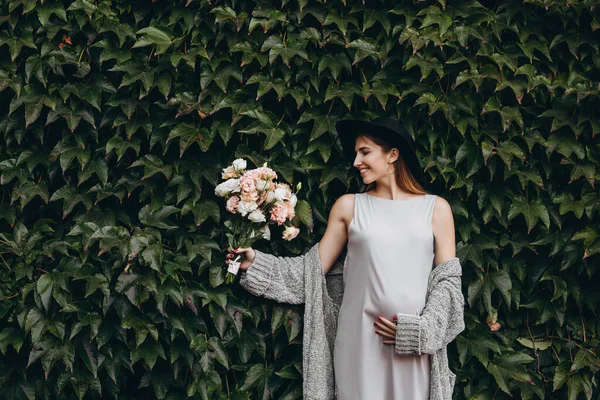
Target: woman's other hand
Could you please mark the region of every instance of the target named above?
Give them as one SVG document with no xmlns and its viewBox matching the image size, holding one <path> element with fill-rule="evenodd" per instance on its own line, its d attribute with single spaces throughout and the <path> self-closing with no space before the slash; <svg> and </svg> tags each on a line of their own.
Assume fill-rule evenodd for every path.
<svg viewBox="0 0 600 400">
<path fill-rule="evenodd" d="M 255 258 L 255 251 L 250 247 L 246 248 L 242 248 L 234 249 L 229 248 L 227 249 L 228 253 L 226 256 L 226 261 L 225 261 L 228 265 L 231 260 L 234 260 L 237 255 L 241 255 L 243 258 L 239 260 L 240 264 L 240 269 L 246 271 L 251 265 Z"/>
<path fill-rule="evenodd" d="M 397 328 L 396 324 L 382 317 L 378 317 L 379 322 L 374 322 L 375 328 L 376 328 L 375 333 L 383 337 L 383 344 L 395 345 L 395 341 Z M 394 315 L 393 319 L 395 320 L 396 318 Z"/>
</svg>

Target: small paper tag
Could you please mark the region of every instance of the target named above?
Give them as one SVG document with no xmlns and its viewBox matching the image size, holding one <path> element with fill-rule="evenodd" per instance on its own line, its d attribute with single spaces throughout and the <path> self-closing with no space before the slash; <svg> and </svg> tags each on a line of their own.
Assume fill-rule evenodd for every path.
<svg viewBox="0 0 600 400">
<path fill-rule="evenodd" d="M 231 274 L 237 275 L 241 263 L 236 261 L 230 261 L 228 265 L 229 265 L 227 270 L 228 270 L 229 273 L 233 273 Z"/>
</svg>

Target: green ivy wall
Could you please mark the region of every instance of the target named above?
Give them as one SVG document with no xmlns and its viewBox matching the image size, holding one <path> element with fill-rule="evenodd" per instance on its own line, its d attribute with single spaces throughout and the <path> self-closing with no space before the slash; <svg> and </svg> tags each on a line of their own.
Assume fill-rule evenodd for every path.
<svg viewBox="0 0 600 400">
<path fill-rule="evenodd" d="M 182 399 L 301 399 L 302 309 L 254 298 L 237 285 L 224 285 L 224 211 L 214 192 L 222 168 L 238 156 L 259 164 L 267 161 L 288 183 L 302 182 L 299 218 L 303 228 L 299 241 L 263 243 L 258 248 L 280 255 L 297 255 L 323 235 L 329 208 L 340 194 L 361 190 L 359 176 L 341 159 L 334 123 L 343 117 L 395 116 L 403 121 L 416 142 L 430 191 L 447 199 L 454 209 L 458 254 L 463 264 L 466 330 L 450 345 L 451 367 L 458 373 L 455 399 L 590 399 L 598 397 L 600 205 L 598 182 L 600 166 L 599 117 L 600 48 L 598 1 L 587 0 L 463 1 L 219 0 L 95 0 L 0 0 L 0 399 Z"/>
</svg>

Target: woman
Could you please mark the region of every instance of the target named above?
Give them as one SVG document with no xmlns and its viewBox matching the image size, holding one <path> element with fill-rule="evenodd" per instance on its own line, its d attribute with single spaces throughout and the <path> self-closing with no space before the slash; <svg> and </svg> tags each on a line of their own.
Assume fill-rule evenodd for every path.
<svg viewBox="0 0 600 400">
<path fill-rule="evenodd" d="M 343 120 L 336 125 L 344 151 L 353 161 L 367 187 L 367 192 L 342 195 L 333 205 L 324 237 L 307 254 L 297 257 L 276 257 L 251 249 L 237 249 L 233 252 L 246 252 L 240 268 L 244 271 L 240 283 L 252 293 L 282 302 L 305 303 L 303 350 L 303 380 L 304 398 L 354 400 L 387 399 L 402 400 L 451 399 L 455 375 L 448 369 L 446 347 L 464 328 L 463 315 L 464 301 L 460 286 L 461 267 L 456 257 L 454 226 L 451 208 L 445 199 L 426 193 L 421 186 L 422 172 L 410 137 L 398 121 L 390 118 L 379 118 L 370 122 Z M 347 243 L 348 250 L 344 264 L 343 299 L 340 309 L 333 303 L 324 278 Z"/>
</svg>

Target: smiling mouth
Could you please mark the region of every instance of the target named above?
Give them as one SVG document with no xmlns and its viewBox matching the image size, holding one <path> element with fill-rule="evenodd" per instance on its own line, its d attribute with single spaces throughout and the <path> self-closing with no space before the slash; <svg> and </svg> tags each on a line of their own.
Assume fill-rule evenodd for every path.
<svg viewBox="0 0 600 400">
<path fill-rule="evenodd" d="M 370 168 L 366 168 L 364 169 L 360 169 L 359 171 L 361 176 L 363 176 L 370 171 Z"/>
</svg>

